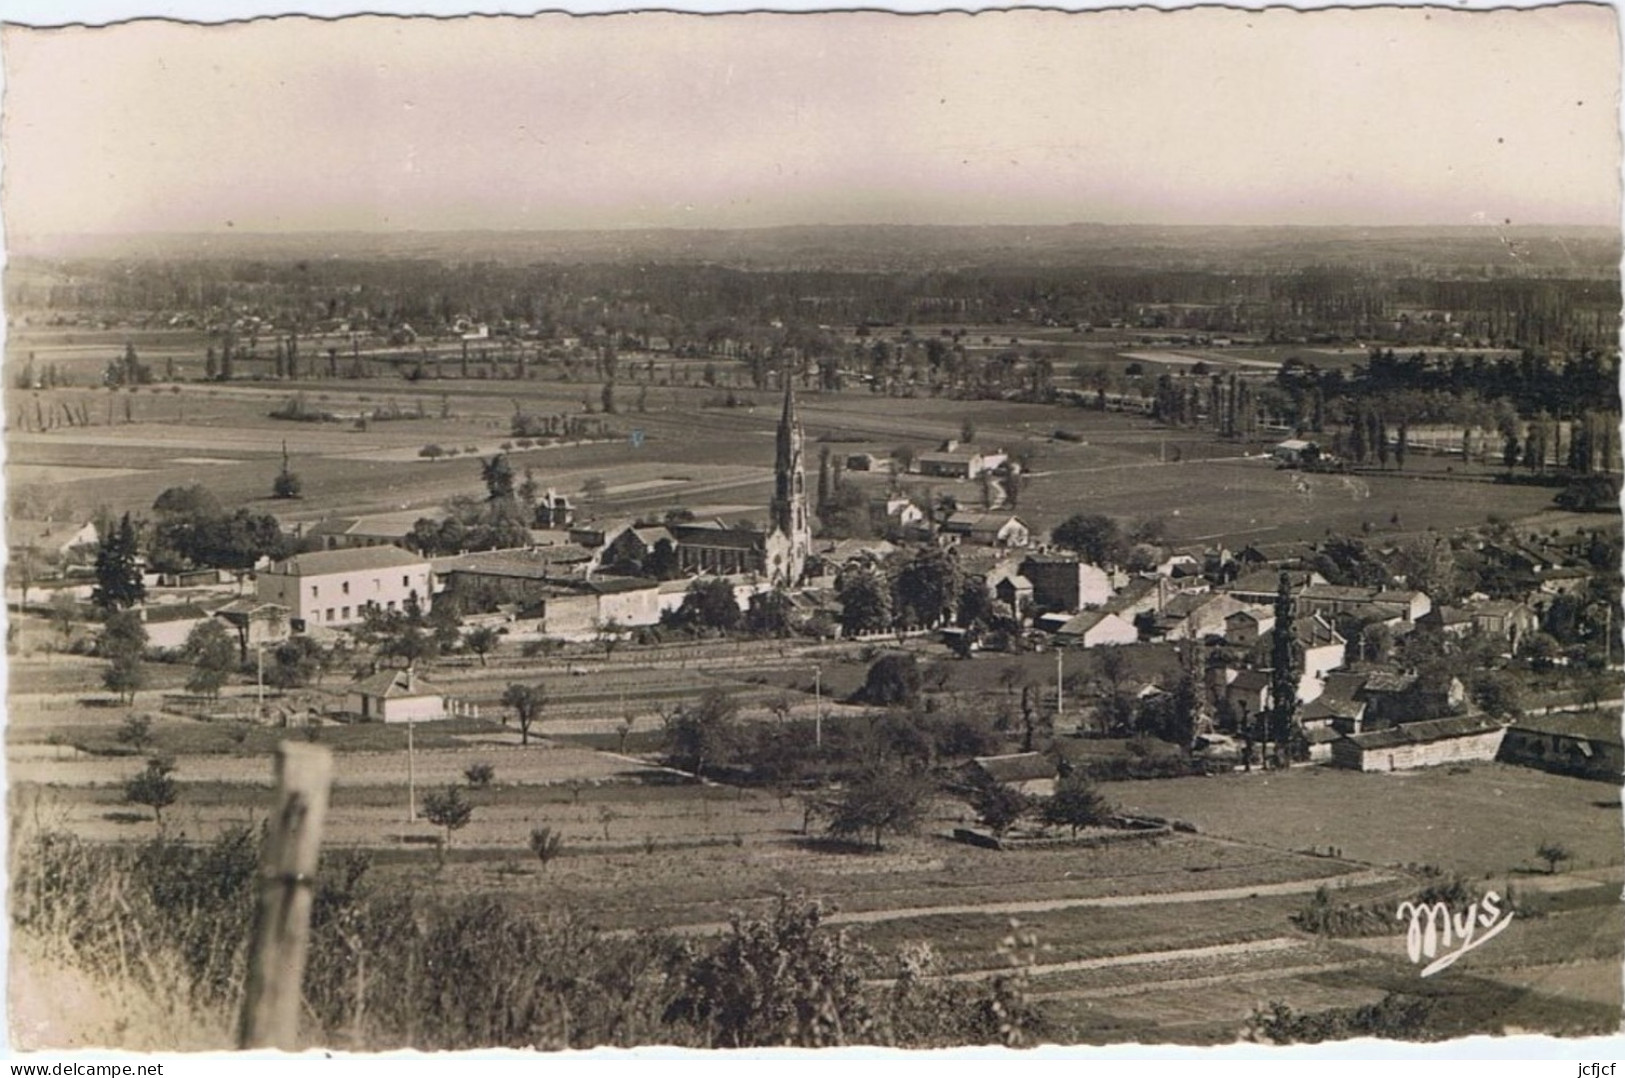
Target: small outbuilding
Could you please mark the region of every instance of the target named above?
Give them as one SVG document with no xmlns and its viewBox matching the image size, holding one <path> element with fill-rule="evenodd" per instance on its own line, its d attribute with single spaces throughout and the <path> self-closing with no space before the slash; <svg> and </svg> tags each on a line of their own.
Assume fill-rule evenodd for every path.
<svg viewBox="0 0 1625 1078">
<path fill-rule="evenodd" d="M 1495 760 L 1507 731 L 1500 723 L 1483 716 L 1463 716 L 1422 721 L 1340 737 L 1331 745 L 1331 761 L 1335 766 L 1364 771 L 1394 771 L 1446 764 Z"/>
<path fill-rule="evenodd" d="M 464 713 L 467 709 L 449 698 L 439 689 L 415 674 L 411 669 L 388 669 L 351 684 L 346 695 L 346 710 L 361 717 L 363 721 L 394 723 L 413 721 L 434 721 Z"/>
<path fill-rule="evenodd" d="M 1042 753 L 1027 752 L 974 758 L 965 765 L 965 776 L 972 782 L 992 782 L 1012 787 L 1025 794 L 1039 796 L 1053 796 L 1059 771 L 1056 759 Z"/>
</svg>

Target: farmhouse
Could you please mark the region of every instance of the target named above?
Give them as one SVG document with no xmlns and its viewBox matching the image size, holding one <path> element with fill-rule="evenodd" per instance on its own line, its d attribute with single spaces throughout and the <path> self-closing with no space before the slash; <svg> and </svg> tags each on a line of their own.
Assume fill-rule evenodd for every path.
<svg viewBox="0 0 1625 1078">
<path fill-rule="evenodd" d="M 1260 605 L 1240 610 L 1226 617 L 1224 635 L 1226 643 L 1233 646 L 1250 647 L 1256 645 L 1263 636 L 1273 630 L 1276 618 L 1271 607 Z"/>
<path fill-rule="evenodd" d="M 477 717 L 477 708 L 446 696 L 442 691 L 417 675 L 409 668 L 384 670 L 350 685 L 346 693 L 345 711 L 361 717 L 363 721 L 375 721 L 389 723 L 431 721 L 458 716 Z"/>
<path fill-rule="evenodd" d="M 1625 753 L 1617 714 L 1559 714 L 1523 717 L 1507 727 L 1498 758 L 1503 761 L 1548 771 L 1618 784 L 1625 778 Z"/>
<path fill-rule="evenodd" d="M 1057 762 L 1050 756 L 1035 751 L 995 756 L 974 758 L 965 765 L 965 775 L 973 782 L 990 782 L 1010 786 L 1023 793 L 1038 796 L 1053 796 L 1058 772 Z"/>
<path fill-rule="evenodd" d="M 209 620 L 210 614 L 201 607 L 188 603 L 173 603 L 164 605 L 139 607 L 139 613 L 147 634 L 148 648 L 166 650 L 178 649 L 184 645 L 189 634 L 196 626 Z"/>
<path fill-rule="evenodd" d="M 942 533 L 969 544 L 1006 548 L 1023 548 L 1029 545 L 1031 533 L 1029 527 L 1018 517 L 1007 514 L 961 510 L 954 513 L 941 527 Z"/>
<path fill-rule="evenodd" d="M 417 521 L 423 519 L 438 521 L 444 518 L 445 512 L 436 510 L 406 510 L 398 512 L 355 517 L 328 518 L 318 522 L 304 532 L 304 536 L 317 542 L 322 550 L 391 545 L 404 547 Z"/>
<path fill-rule="evenodd" d="M 1469 606 L 1466 611 L 1471 618 L 1474 630 L 1484 635 L 1506 641 L 1516 652 L 1522 639 L 1538 627 L 1538 620 L 1532 609 L 1524 604 L 1506 600 L 1496 600 Z"/>
<path fill-rule="evenodd" d="M 1034 586 L 1033 581 L 1006 565 L 987 575 L 986 584 L 990 597 L 1006 604 L 1017 618 L 1022 618 L 1034 603 Z"/>
<path fill-rule="evenodd" d="M 1008 458 L 1004 452 L 985 452 L 954 448 L 949 450 L 921 453 L 915 459 L 915 470 L 921 475 L 945 478 L 974 479 L 1003 465 Z"/>
<path fill-rule="evenodd" d="M 1084 648 L 1132 644 L 1138 641 L 1138 632 L 1133 623 L 1116 614 L 1100 610 L 1089 610 L 1066 619 L 1055 631 L 1058 638 L 1075 641 Z"/>
<path fill-rule="evenodd" d="M 1463 762 L 1495 760 L 1506 732 L 1503 726 L 1483 716 L 1464 716 L 1430 720 L 1343 736 L 1332 744 L 1331 759 L 1335 766 L 1364 771 L 1392 771 Z"/>
<path fill-rule="evenodd" d="M 25 555 L 70 563 L 90 560 L 99 541 L 99 535 L 93 523 L 14 520 L 7 520 L 5 525 L 7 545 L 14 563 Z"/>
<path fill-rule="evenodd" d="M 1032 582 L 1034 606 L 1039 610 L 1070 613 L 1104 605 L 1113 597 L 1116 589 L 1111 575 L 1102 568 L 1075 558 L 1052 556 L 1032 556 L 1022 560 L 1020 573 Z"/>
<path fill-rule="evenodd" d="M 377 546 L 333 550 L 296 555 L 259 572 L 255 591 L 259 600 L 287 607 L 295 631 L 311 625 L 342 626 L 361 623 L 366 609 L 375 606 L 388 610 L 402 609 L 414 600 L 426 611 L 431 603 L 433 577 L 429 561 L 397 547 Z"/>
<path fill-rule="evenodd" d="M 914 533 L 922 531 L 927 526 L 927 518 L 923 509 L 906 496 L 894 494 L 871 500 L 869 504 L 871 523 L 877 532 L 888 534 L 897 533 Z"/>
<path fill-rule="evenodd" d="M 1274 569 L 1259 569 L 1240 576 L 1225 588 L 1229 594 L 1249 604 L 1272 606 L 1278 595 L 1281 572 Z M 1326 585 L 1327 581 L 1317 572 L 1302 570 L 1287 570 L 1286 574 L 1290 587 L 1295 595 L 1307 587 Z"/>
<path fill-rule="evenodd" d="M 535 524 L 540 529 L 568 529 L 573 526 L 575 518 L 575 508 L 568 496 L 559 494 L 551 487 L 537 500 Z"/>
<path fill-rule="evenodd" d="M 1223 593 L 1187 592 L 1174 597 L 1164 605 L 1154 621 L 1153 636 L 1170 641 L 1188 639 L 1201 641 L 1211 636 L 1222 637 L 1226 630 L 1226 619 L 1244 607 L 1243 603 L 1232 596 Z"/>
<path fill-rule="evenodd" d="M 229 626 L 238 640 L 240 658 L 245 662 L 251 649 L 266 644 L 278 644 L 288 639 L 290 628 L 290 611 L 283 605 L 272 603 L 265 603 L 249 597 L 241 597 L 215 610 L 213 614 Z"/>
</svg>

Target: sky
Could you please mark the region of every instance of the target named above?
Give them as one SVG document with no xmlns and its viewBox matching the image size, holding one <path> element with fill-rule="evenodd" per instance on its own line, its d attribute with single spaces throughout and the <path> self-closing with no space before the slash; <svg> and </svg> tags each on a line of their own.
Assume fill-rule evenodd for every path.
<svg viewBox="0 0 1625 1078">
<path fill-rule="evenodd" d="M 1578 4 L 1525 10 L 1382 9 L 993 12 L 915 16 L 873 13 L 690 15 L 648 13 L 585 17 L 273 19 L 219 26 L 141 20 L 106 27 L 4 28 L 0 162 L 7 233 L 745 227 L 796 224 L 1154 223 L 1159 224 L 1620 224 L 1620 47 L 1615 7 Z"/>
</svg>

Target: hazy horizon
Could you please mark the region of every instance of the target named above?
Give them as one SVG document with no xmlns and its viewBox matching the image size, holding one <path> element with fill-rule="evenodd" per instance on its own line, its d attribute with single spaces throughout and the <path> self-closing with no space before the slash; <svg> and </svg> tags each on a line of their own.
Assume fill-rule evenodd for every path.
<svg viewBox="0 0 1625 1078">
<path fill-rule="evenodd" d="M 882 12 L 492 16 L 457 19 L 283 17 L 220 26 L 141 20 L 107 27 L 5 28 L 4 213 L 12 239 L 74 235 L 644 231 L 880 226 L 1399 227 L 1620 227 L 1618 26 L 1614 8 L 1576 4 L 1496 12 L 1426 9 L 1035 11 L 894 15 Z"/>
</svg>

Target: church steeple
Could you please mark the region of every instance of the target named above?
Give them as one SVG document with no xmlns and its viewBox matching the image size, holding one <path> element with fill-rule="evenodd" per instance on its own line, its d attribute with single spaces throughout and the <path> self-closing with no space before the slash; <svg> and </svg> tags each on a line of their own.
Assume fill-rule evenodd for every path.
<svg viewBox="0 0 1625 1078">
<path fill-rule="evenodd" d="M 783 408 L 777 433 L 774 494 L 770 506 L 771 530 L 784 536 L 788 543 L 781 562 L 776 558 L 772 573 L 775 583 L 792 586 L 800 583 L 810 554 L 811 536 L 803 456 L 803 434 L 796 409 L 791 371 L 785 370 Z"/>
</svg>

